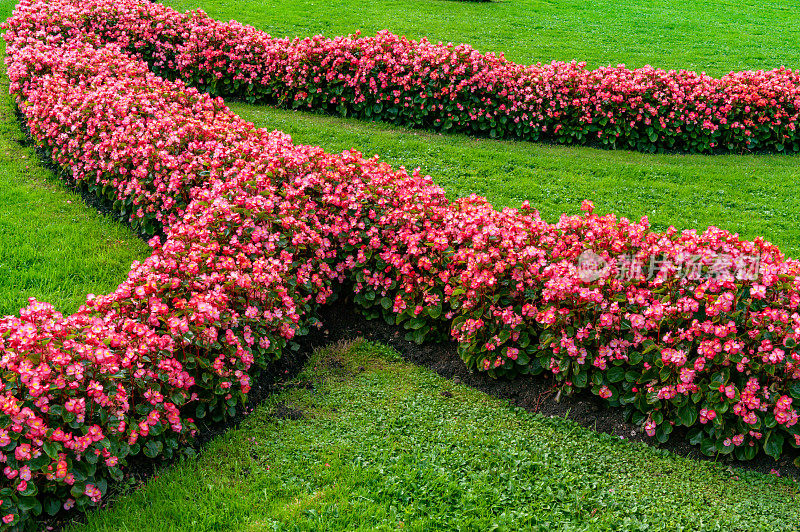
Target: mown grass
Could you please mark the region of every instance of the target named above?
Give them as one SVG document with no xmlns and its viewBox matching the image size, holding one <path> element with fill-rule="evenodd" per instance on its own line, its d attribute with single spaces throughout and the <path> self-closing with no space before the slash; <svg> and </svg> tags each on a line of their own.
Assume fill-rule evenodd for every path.
<svg viewBox="0 0 800 532">
<path fill-rule="evenodd" d="M 13 100 L 8 94 L 8 80 L 4 67 L 0 79 L 0 316 L 18 313 L 20 308 L 26 306 L 29 296 L 52 303 L 61 312 L 73 312 L 84 302 L 87 294 L 111 292 L 125 278 L 133 260 L 145 258 L 149 253 L 148 247 L 129 230 L 86 205 L 78 194 L 71 191 L 50 171 L 41 165 L 32 148 L 27 145 L 15 115 Z M 2 0 L 0 4 L 0 20 L 5 20 L 10 14 L 16 1 Z M 0 39 L 0 60 L 5 58 L 5 43 Z"/>
<path fill-rule="evenodd" d="M 403 362 L 392 349 L 358 340 L 316 352 L 290 389 L 270 398 L 240 425 L 209 444 L 198 458 L 186 460 L 166 470 L 142 488 L 118 500 L 110 510 L 91 513 L 86 526 L 73 526 L 70 531 L 364 530 L 796 530 L 800 521 L 796 483 L 741 471 L 708 462 L 697 462 L 607 435 L 594 434 L 563 418 L 551 419 L 532 414 Z M 304 412 L 302 419 L 275 416 L 283 408 Z"/>
<path fill-rule="evenodd" d="M 286 131 L 298 143 L 320 145 L 332 153 L 355 148 L 369 156 L 376 154 L 393 166 L 419 167 L 455 197 L 476 193 L 487 197 L 498 206 L 517 206 L 527 198 L 546 219 L 554 223 L 562 213 L 579 213 L 581 200 L 592 199 L 598 211 L 636 219 L 646 215 L 656 229 L 669 227 L 704 229 L 711 225 L 739 233 L 748 240 L 761 235 L 778 245 L 784 253 L 794 257 L 800 256 L 800 157 L 759 155 L 738 156 L 658 155 L 472 138 L 460 135 L 442 135 L 381 124 L 231 102 L 231 108 L 241 116 L 261 127 Z"/>
<path fill-rule="evenodd" d="M 333 36 L 361 31 L 368 35 L 384 29 L 413 38 L 428 37 L 434 41 L 469 43 L 481 51 L 503 53 L 508 59 L 525 64 L 575 59 L 596 66 L 623 63 L 633 68 L 647 64 L 664 68 L 703 70 L 712 75 L 721 75 L 733 70 L 798 66 L 799 16 L 796 7 L 780 0 L 495 0 L 491 2 L 462 2 L 447 0 L 257 0 L 165 0 L 166 4 L 181 10 L 201 8 L 215 18 L 239 20 L 277 36 L 302 37 L 318 34 Z"/>
</svg>

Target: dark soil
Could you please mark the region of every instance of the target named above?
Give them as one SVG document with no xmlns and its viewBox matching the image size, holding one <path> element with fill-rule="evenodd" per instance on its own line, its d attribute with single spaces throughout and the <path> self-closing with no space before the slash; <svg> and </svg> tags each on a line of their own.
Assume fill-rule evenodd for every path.
<svg viewBox="0 0 800 532">
<path fill-rule="evenodd" d="M 276 405 L 271 414 L 273 418 L 280 419 L 298 420 L 305 418 L 307 414 L 302 410 L 286 404 L 284 400 L 276 404 Z"/>
</svg>

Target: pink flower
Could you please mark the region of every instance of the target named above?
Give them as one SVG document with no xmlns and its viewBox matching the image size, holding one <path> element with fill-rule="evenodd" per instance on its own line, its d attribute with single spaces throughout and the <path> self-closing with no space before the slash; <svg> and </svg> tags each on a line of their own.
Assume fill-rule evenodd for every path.
<svg viewBox="0 0 800 532">
<path fill-rule="evenodd" d="M 717 415 L 714 410 L 706 409 L 700 409 L 699 418 L 701 424 L 705 424 L 715 419 Z"/>
<path fill-rule="evenodd" d="M 19 445 L 15 449 L 15 458 L 19 461 L 29 461 L 32 457 L 31 447 L 30 444 L 24 443 Z"/>
<path fill-rule="evenodd" d="M 87 484 L 83 493 L 88 496 L 92 501 L 96 503 L 100 501 L 102 494 L 99 489 L 92 484 Z"/>
<path fill-rule="evenodd" d="M 765 298 L 766 294 L 766 286 L 762 285 L 753 285 L 750 289 L 751 298 L 752 297 L 755 299 L 761 299 Z"/>
</svg>

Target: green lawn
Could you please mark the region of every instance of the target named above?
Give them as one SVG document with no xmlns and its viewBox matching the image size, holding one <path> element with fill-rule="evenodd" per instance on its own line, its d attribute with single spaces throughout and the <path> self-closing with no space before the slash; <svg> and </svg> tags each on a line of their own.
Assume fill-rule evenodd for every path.
<svg viewBox="0 0 800 532">
<path fill-rule="evenodd" d="M 623 63 L 633 68 L 648 64 L 665 68 L 703 70 L 715 76 L 734 70 L 800 66 L 797 44 L 800 40 L 799 14 L 796 7 L 782 0 L 500 0 L 489 2 L 464 2 L 448 0 L 255 0 L 168 0 L 163 3 L 181 10 L 202 8 L 214 18 L 239 20 L 277 36 L 302 37 L 318 34 L 332 36 L 359 31 L 368 35 L 384 29 L 413 38 L 426 36 L 435 41 L 465 42 L 482 51 L 503 52 L 508 59 L 521 63 L 579 60 L 594 66 Z"/>
<path fill-rule="evenodd" d="M 40 164 L 32 148 L 24 145 L 24 136 L 16 119 L 12 99 L 8 94 L 8 80 L 4 67 L 0 76 L 0 316 L 18 313 L 30 296 L 51 303 L 60 311 L 73 312 L 84 302 L 88 293 L 108 293 L 126 278 L 132 261 L 149 255 L 149 248 L 129 230 L 86 206 L 79 195 L 68 190 L 56 176 Z M 0 20 L 5 20 L 10 14 L 16 1 L 0 0 Z M 0 59 L 5 57 L 5 44 L 0 40 Z"/>
<path fill-rule="evenodd" d="M 318 351 L 294 382 L 300 385 L 272 397 L 235 428 L 215 440 L 200 454 L 164 471 L 144 487 L 118 500 L 110 510 L 93 513 L 85 526 L 68 528 L 74 532 L 104 531 L 325 530 L 797 530 L 800 516 L 795 484 L 772 477 L 735 471 L 710 462 L 697 462 L 583 429 L 571 421 L 531 414 L 462 385 L 457 385 L 426 370 L 401 362 L 393 350 L 363 341 Z M 302 419 L 275 416 L 280 406 L 305 413 Z"/>
</svg>

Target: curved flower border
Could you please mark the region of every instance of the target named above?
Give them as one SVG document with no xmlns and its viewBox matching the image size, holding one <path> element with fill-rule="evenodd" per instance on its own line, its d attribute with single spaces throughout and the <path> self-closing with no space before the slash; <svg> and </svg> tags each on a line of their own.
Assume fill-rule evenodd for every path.
<svg viewBox="0 0 800 532">
<path fill-rule="evenodd" d="M 549 371 L 569 391 L 588 388 L 614 406 L 626 407 L 647 433 L 664 442 L 676 426 L 688 426 L 690 440 L 708 454 L 730 454 L 749 460 L 761 449 L 777 459 L 786 447 L 800 447 L 800 352 L 800 281 L 797 264 L 764 240 L 745 241 L 723 230 L 654 232 L 647 223 L 596 215 L 588 201 L 581 216 L 563 216 L 556 224 L 545 223 L 529 205 L 499 211 L 477 195 L 450 202 L 428 176 L 407 173 L 351 151 L 333 156 L 316 147 L 294 145 L 286 134 L 261 130 L 233 114 L 221 101 L 186 85 L 156 76 L 125 41 L 127 21 L 167 9 L 136 2 L 25 0 L 6 24 L 11 87 L 34 139 L 75 182 L 104 197 L 144 229 L 162 227 L 164 236 L 151 239 L 152 256 L 133 265 L 128 279 L 109 295 L 90 296 L 76 314 L 63 316 L 46 303 L 34 301 L 17 316 L 0 319 L 0 460 L 3 464 L 0 515 L 6 528 L 19 526 L 33 515 L 96 505 L 112 481 L 120 479 L 128 456 L 168 457 L 180 451 L 196 430 L 195 419 L 231 416 L 247 395 L 252 374 L 273 362 L 292 339 L 318 324 L 315 311 L 347 289 L 368 316 L 382 316 L 404 326 L 411 340 L 452 337 L 468 366 L 500 376 Z M 734 265 L 756 255 L 760 264 L 754 277 L 716 267 L 722 255 Z M 657 275 L 630 275 L 630 264 L 660 263 Z M 694 275 L 679 274 L 691 263 Z"/>
<path fill-rule="evenodd" d="M 732 72 L 718 79 L 702 73 L 651 68 L 629 69 L 621 65 L 588 70 L 584 63 L 558 62 L 525 66 L 508 61 L 501 55 L 483 54 L 464 44 L 455 45 L 411 40 L 383 31 L 372 37 L 356 35 L 332 38 L 280 39 L 237 22 L 219 22 L 198 11 L 183 14 L 156 3 L 124 0 L 120 1 L 59 2 L 35 8 L 48 19 L 46 27 L 58 29 L 49 38 L 63 38 L 66 31 L 91 32 L 104 42 L 113 42 L 140 56 L 158 73 L 174 79 L 178 77 L 210 94 L 389 122 L 402 125 L 501 138 L 543 140 L 560 144 L 586 144 L 643 151 L 726 152 L 764 151 L 790 153 L 800 152 L 800 134 L 797 129 L 800 106 L 800 72 L 789 69 Z M 20 8 L 30 11 L 31 0 L 24 1 Z"/>
</svg>

